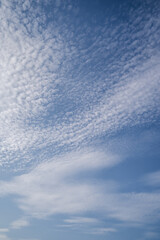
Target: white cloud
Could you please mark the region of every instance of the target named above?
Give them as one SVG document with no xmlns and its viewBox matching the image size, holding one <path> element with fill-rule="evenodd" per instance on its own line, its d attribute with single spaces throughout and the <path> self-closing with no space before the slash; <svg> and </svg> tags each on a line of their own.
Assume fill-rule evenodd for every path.
<svg viewBox="0 0 160 240">
<path fill-rule="evenodd" d="M 0 239 L 3 240 L 11 240 L 7 235 L 3 234 L 0 233 Z"/>
<path fill-rule="evenodd" d="M 160 171 L 155 171 L 157 172 L 153 172 L 149 174 L 148 174 L 144 177 L 144 181 L 148 184 L 154 186 L 160 186 Z"/>
<path fill-rule="evenodd" d="M 9 231 L 9 229 L 7 228 L 0 228 L 0 233 L 4 233 Z"/>
<path fill-rule="evenodd" d="M 118 231 L 114 228 L 96 228 L 98 229 L 94 229 L 90 232 L 88 233 L 95 234 L 99 234 L 102 235 L 100 234 L 113 233 Z"/>
<path fill-rule="evenodd" d="M 160 206 L 159 208 L 160 194 L 158 193 L 149 193 L 142 192 L 138 193 L 128 193 L 110 194 L 110 195 L 106 197 L 106 205 L 108 205 L 108 209 L 109 213 L 110 216 L 121 221 L 140 225 L 146 223 L 153 221 L 157 221 L 160 217 L 158 213 Z"/>
<path fill-rule="evenodd" d="M 99 168 L 110 167 L 119 163 L 119 159 L 113 155 L 109 154 L 108 156 L 101 152 L 87 152 L 87 149 L 84 153 L 76 152 L 78 153 L 69 154 L 61 158 L 54 159 L 50 162 L 41 164 L 30 172 L 14 178 L 12 181 L 8 182 L 0 181 L 0 195 L 12 194 L 17 195 L 17 201 L 18 205 L 27 215 L 38 218 L 44 218 L 51 215 L 58 214 L 85 214 L 89 211 L 93 211 L 101 215 L 106 218 L 110 218 L 133 224 L 142 224 L 159 219 L 158 213 L 160 209 L 159 203 L 160 199 L 160 193 L 120 193 L 116 185 L 113 181 L 104 182 L 106 181 L 96 181 L 93 179 L 83 181 L 82 177 L 80 182 L 77 177 L 81 172 L 95 170 Z M 85 215 L 84 218 L 68 218 L 68 223 L 90 221 L 90 219 Z"/>
<path fill-rule="evenodd" d="M 93 224 L 98 223 L 98 220 L 95 218 L 80 217 L 75 217 L 73 218 L 65 219 L 64 222 L 74 224 Z"/>
<path fill-rule="evenodd" d="M 26 219 L 23 218 L 16 220 L 11 223 L 11 228 L 14 229 L 21 229 L 21 228 L 29 226 L 29 221 Z"/>
<path fill-rule="evenodd" d="M 81 183 L 74 178 L 83 171 L 90 171 L 95 169 L 114 166 L 114 165 L 119 163 L 121 159 L 115 155 L 105 153 L 96 151 L 89 152 L 86 150 L 83 152 L 78 152 L 71 154 L 69 154 L 61 158 L 55 159 L 52 161 L 47 163 L 43 163 L 38 166 L 32 171 L 30 173 L 21 175 L 10 182 L 1 182 L 0 193 L 1 195 L 10 194 L 15 194 L 19 195 L 18 201 L 19 207 L 29 214 L 35 217 L 43 217 L 57 213 L 78 213 L 87 211 L 89 209 L 94 209 L 102 201 L 97 184 L 101 189 L 105 188 L 110 189 L 117 187 L 111 182 L 106 183 L 105 186 L 99 184 L 95 182 L 95 184 L 82 182 Z"/>
</svg>

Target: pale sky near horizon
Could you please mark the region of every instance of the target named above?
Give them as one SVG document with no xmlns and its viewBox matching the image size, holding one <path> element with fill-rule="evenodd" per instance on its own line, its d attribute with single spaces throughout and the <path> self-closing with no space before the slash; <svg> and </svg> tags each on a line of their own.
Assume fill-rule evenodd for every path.
<svg viewBox="0 0 160 240">
<path fill-rule="evenodd" d="M 0 0 L 0 159 L 0 240 L 122 240 L 155 240 L 160 238 L 160 107 L 160 0 L 137 0 L 133 1 L 121 0 L 77 0 Z"/>
</svg>

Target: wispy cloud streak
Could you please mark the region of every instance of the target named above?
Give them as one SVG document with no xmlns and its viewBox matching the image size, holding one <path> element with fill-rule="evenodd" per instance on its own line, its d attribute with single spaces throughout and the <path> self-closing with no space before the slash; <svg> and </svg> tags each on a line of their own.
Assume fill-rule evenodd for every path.
<svg viewBox="0 0 160 240">
<path fill-rule="evenodd" d="M 115 219 L 119 221 L 134 224 L 142 225 L 151 221 L 156 221 L 160 218 L 158 213 L 160 208 L 159 202 L 160 200 L 160 194 L 156 192 L 149 193 L 145 192 L 135 193 L 126 192 L 124 193 L 119 191 L 118 184 L 112 181 L 99 181 L 94 179 L 83 181 L 83 177 L 80 182 L 77 180 L 78 174 L 84 173 L 85 171 L 89 172 L 93 169 L 98 170 L 98 168 L 105 168 L 113 166 L 113 160 L 115 159 L 115 164 L 119 164 L 119 159 L 117 159 L 113 156 L 93 152 L 89 153 L 84 154 L 76 153 L 72 155 L 64 156 L 64 158 L 54 160 L 49 163 L 42 163 L 29 173 L 24 174 L 16 177 L 9 182 L 1 181 L 0 184 L 0 195 L 3 196 L 10 194 L 17 195 L 17 202 L 19 207 L 29 216 L 36 218 L 44 218 L 47 216 L 58 214 L 73 214 L 77 215 L 81 214 L 85 214 L 90 211 L 96 212 L 107 219 Z M 94 223 L 94 219 L 79 217 L 75 217 L 64 221 L 71 224 L 80 223 Z M 19 224 L 22 225 L 20 220 L 13 225 Z"/>
</svg>

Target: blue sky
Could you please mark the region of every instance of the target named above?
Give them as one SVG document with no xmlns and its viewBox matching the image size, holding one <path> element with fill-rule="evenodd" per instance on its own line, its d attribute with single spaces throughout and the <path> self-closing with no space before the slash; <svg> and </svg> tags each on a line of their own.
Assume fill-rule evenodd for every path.
<svg viewBox="0 0 160 240">
<path fill-rule="evenodd" d="M 1 20 L 0 29 L 0 96 L 0 240 L 61 240 L 65 239 L 104 240 L 135 240 L 160 239 L 160 164 L 159 160 L 160 152 L 160 93 L 160 2 L 155 0 L 133 1 L 81 0 L 28 0 L 19 1 L 0 0 L 0 16 Z"/>
</svg>

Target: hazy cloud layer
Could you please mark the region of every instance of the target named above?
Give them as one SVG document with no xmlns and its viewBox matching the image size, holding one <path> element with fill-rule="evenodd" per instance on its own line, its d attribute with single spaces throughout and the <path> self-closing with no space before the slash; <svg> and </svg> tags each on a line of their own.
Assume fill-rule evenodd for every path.
<svg viewBox="0 0 160 240">
<path fill-rule="evenodd" d="M 93 211 L 98 213 L 109 219 L 114 219 L 133 224 L 143 224 L 158 220 L 160 207 L 159 203 L 160 199 L 160 194 L 155 192 L 150 193 L 142 192 L 137 193 L 135 192 L 130 193 L 130 192 L 123 193 L 119 191 L 119 187 L 117 183 L 112 181 L 104 182 L 94 179 L 86 181 L 76 179 L 79 173 L 84 173 L 85 171 L 98 170 L 98 168 L 107 168 L 119 163 L 120 159 L 116 156 L 110 154 L 98 152 L 87 152 L 82 154 L 80 152 L 71 154 L 54 160 L 49 163 L 42 163 L 29 173 L 16 177 L 9 182 L 0 182 L 0 195 L 16 194 L 18 198 L 17 204 L 26 214 L 36 218 L 42 218 L 59 213 L 66 214 L 84 214 L 89 211 Z M 72 218 L 64 221 L 67 223 L 73 224 L 76 223 L 93 223 L 94 219 L 86 218 Z M 17 228 L 21 226 L 26 226 L 26 220 L 12 222 L 12 228 Z"/>
</svg>

